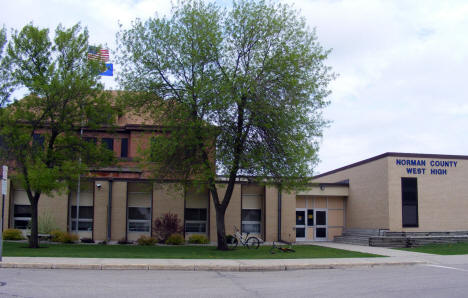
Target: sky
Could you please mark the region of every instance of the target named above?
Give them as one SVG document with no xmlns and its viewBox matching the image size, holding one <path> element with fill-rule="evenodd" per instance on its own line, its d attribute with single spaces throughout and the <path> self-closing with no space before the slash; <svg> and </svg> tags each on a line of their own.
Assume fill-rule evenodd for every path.
<svg viewBox="0 0 468 298">
<path fill-rule="evenodd" d="M 313 174 L 321 173 L 387 152 L 402 152 L 467 155 L 468 136 L 468 1 L 449 1 L 333 0 L 281 0 L 291 5 L 307 20 L 308 26 L 316 29 L 318 40 L 325 49 L 333 49 L 326 62 L 338 76 L 330 85 L 332 93 L 328 99 L 330 103 L 322 115 L 331 122 L 323 133 L 319 154 L 320 161 Z M 115 36 L 120 24 L 127 29 L 133 20 L 170 14 L 171 2 L 161 0 L 17 0 L 2 2 L 0 13 L 0 25 L 18 30 L 31 21 L 37 26 L 50 28 L 52 32 L 60 22 L 67 28 L 79 22 L 89 30 L 91 43 L 107 45 L 111 51 L 115 46 Z M 102 79 L 108 89 L 119 88 L 112 78 L 107 77 Z M 221 4 L 230 2 L 217 0 Z"/>
</svg>

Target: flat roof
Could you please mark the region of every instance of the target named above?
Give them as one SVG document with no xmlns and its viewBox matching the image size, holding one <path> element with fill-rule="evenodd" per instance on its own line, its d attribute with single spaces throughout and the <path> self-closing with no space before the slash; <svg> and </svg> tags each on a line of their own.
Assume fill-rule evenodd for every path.
<svg viewBox="0 0 468 298">
<path fill-rule="evenodd" d="M 449 159 L 457 159 L 468 160 L 468 155 L 450 155 L 434 154 L 414 153 L 392 152 L 388 152 L 381 154 L 352 164 L 329 171 L 312 177 L 314 179 L 322 177 L 342 171 L 348 169 L 362 165 L 377 160 L 388 157 L 397 157 L 420 158 L 426 158 Z"/>
</svg>

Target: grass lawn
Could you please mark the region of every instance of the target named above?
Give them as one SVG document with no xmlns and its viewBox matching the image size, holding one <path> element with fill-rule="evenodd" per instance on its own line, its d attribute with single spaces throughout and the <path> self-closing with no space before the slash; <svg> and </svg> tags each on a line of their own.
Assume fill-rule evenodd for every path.
<svg viewBox="0 0 468 298">
<path fill-rule="evenodd" d="M 461 243 L 451 244 L 435 244 L 425 245 L 420 247 L 410 248 L 401 248 L 401 250 L 404 250 L 425 253 L 443 255 L 461 255 L 468 254 L 468 242 L 459 242 Z"/>
<path fill-rule="evenodd" d="M 27 247 L 27 243 L 21 242 L 12 242 L 4 241 L 3 256 L 10 257 L 72 257 L 95 258 L 139 258 L 192 259 L 284 259 L 307 258 L 345 258 L 368 257 L 382 257 L 377 255 L 349 251 L 310 245 L 306 245 L 294 246 L 296 253 L 279 253 L 271 254 L 270 251 L 271 246 L 260 246 L 259 249 L 248 249 L 243 247 L 228 251 L 218 251 L 214 246 L 146 246 L 124 245 L 95 245 L 73 244 L 41 244 L 42 248 L 36 249 L 31 249 Z"/>
</svg>

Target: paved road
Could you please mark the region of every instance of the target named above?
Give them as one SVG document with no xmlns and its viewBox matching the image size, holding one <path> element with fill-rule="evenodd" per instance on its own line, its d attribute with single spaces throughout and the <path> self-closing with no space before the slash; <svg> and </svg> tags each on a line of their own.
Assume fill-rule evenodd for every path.
<svg viewBox="0 0 468 298">
<path fill-rule="evenodd" d="M 0 268 L 0 297 L 168 297 L 468 297 L 468 264 L 433 265 L 393 266 L 366 268 L 307 270 L 260 272 L 196 272 L 190 271 L 92 270 L 74 270 L 12 269 Z"/>
</svg>

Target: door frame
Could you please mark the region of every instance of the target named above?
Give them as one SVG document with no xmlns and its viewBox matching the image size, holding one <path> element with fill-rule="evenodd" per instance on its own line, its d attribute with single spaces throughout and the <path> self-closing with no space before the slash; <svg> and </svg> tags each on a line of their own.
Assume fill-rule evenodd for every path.
<svg viewBox="0 0 468 298">
<path fill-rule="evenodd" d="M 297 228 L 304 228 L 304 237 L 298 238 L 296 235 L 296 241 L 306 241 L 307 239 L 307 208 L 296 208 L 296 224 L 297 222 L 297 211 L 301 211 L 304 212 L 304 223 L 303 225 L 299 225 L 295 224 L 295 228 L 296 234 L 297 236 Z"/>
<path fill-rule="evenodd" d="M 314 241 L 328 241 L 328 208 L 314 208 Z M 325 212 L 325 225 L 318 225 L 317 222 L 317 212 Z M 325 236 L 326 237 L 318 237 L 316 236 L 317 230 L 317 228 L 325 228 L 326 231 Z"/>
</svg>

